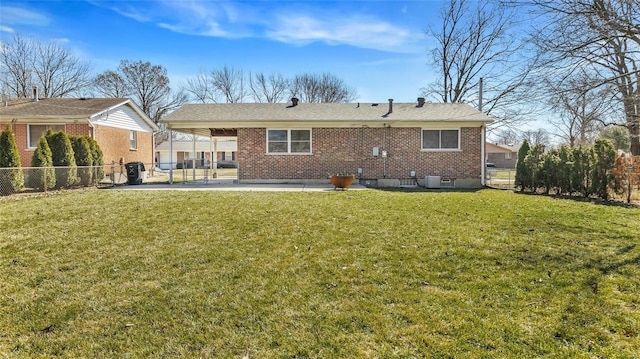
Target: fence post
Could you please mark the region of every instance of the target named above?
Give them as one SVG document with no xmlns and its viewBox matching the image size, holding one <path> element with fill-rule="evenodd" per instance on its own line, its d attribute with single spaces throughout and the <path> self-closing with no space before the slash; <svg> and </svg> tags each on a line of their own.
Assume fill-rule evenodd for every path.
<svg viewBox="0 0 640 359">
<path fill-rule="evenodd" d="M 116 186 L 115 185 L 115 162 L 116 161 L 112 160 L 111 169 L 111 173 L 110 177 L 112 183 L 112 187 Z"/>
</svg>

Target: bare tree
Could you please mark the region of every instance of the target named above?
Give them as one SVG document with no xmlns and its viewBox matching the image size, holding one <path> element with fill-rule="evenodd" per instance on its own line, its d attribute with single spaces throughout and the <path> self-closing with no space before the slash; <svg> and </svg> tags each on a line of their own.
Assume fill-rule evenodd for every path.
<svg viewBox="0 0 640 359">
<path fill-rule="evenodd" d="M 30 97 L 31 89 L 34 85 L 40 89 L 39 95 L 46 98 L 53 97 L 62 97 L 79 92 L 90 85 L 90 65 L 76 57 L 69 49 L 65 48 L 54 42 L 43 42 L 14 35 L 8 43 L 1 43 L 0 60 L 0 65 L 2 69 L 2 80 L 3 88 L 8 91 L 10 96 L 23 97 Z"/>
<path fill-rule="evenodd" d="M 33 41 L 18 36 L 14 36 L 9 43 L 0 42 L 0 57 L 1 61 L 3 93 L 12 96 L 23 98 L 30 96 L 32 85 L 32 76 L 33 70 L 30 65 L 34 52 L 33 47 Z"/>
<path fill-rule="evenodd" d="M 128 97 L 132 93 L 131 89 L 125 81 L 123 77 L 117 72 L 112 71 L 108 70 L 96 76 L 93 81 L 94 88 L 100 93 L 105 96 L 117 98 L 121 98 Z"/>
<path fill-rule="evenodd" d="M 305 73 L 296 76 L 291 80 L 289 89 L 291 96 L 299 98 L 302 102 L 313 103 L 344 102 L 348 102 L 353 101 L 356 97 L 356 90 L 349 86 L 341 79 L 330 73 L 315 74 L 309 73 Z"/>
<path fill-rule="evenodd" d="M 188 93 L 190 98 L 191 98 L 197 102 L 204 103 L 217 102 L 214 91 L 211 81 L 209 77 L 205 72 L 201 70 L 196 76 L 188 79 L 186 84 L 187 85 L 183 86 L 184 91 Z"/>
<path fill-rule="evenodd" d="M 222 96 L 227 103 L 235 103 L 242 102 L 245 96 L 244 83 L 244 75 L 242 70 L 225 65 L 222 69 L 215 69 L 210 72 L 210 80 L 214 90 Z"/>
<path fill-rule="evenodd" d="M 498 1 L 449 0 L 443 5 L 439 27 L 430 29 L 427 34 L 435 39 L 437 45 L 432 51 L 432 64 L 438 71 L 440 78 L 423 89 L 424 95 L 446 103 L 468 103 L 479 106 L 479 99 L 480 78 L 484 79 L 482 110 L 496 119 L 494 128 L 511 124 L 524 119 L 522 102 L 531 97 L 529 80 L 534 59 L 529 60 L 524 56 L 525 42 L 518 38 L 514 29 L 517 23 L 516 13 L 513 8 L 504 6 Z"/>
<path fill-rule="evenodd" d="M 117 71 L 107 71 L 98 75 L 94 81 L 96 91 L 106 96 L 113 97 L 130 97 L 140 107 L 143 112 L 157 124 L 162 117 L 187 102 L 187 95 L 182 91 L 176 93 L 172 91 L 169 85 L 170 81 L 166 69 L 160 65 L 154 65 L 149 62 L 122 60 Z M 169 137 L 165 127 L 159 124 L 161 131 L 156 137 L 157 144 Z M 100 79 L 105 79 L 105 82 L 100 82 Z"/>
<path fill-rule="evenodd" d="M 249 85 L 252 96 L 255 102 L 277 103 L 281 102 L 285 99 L 285 95 L 289 86 L 289 81 L 280 74 L 278 73 L 270 73 L 268 76 L 263 73 L 257 73 L 252 76 L 249 76 Z"/>
<path fill-rule="evenodd" d="M 555 81 L 560 82 L 570 77 L 573 73 L 587 69 L 596 73 L 599 80 L 590 85 L 590 90 L 605 86 L 612 86 L 615 90 L 615 99 L 618 104 L 618 111 L 624 115 L 624 121 L 612 124 L 625 126 L 629 131 L 631 139 L 631 152 L 635 155 L 640 155 L 640 2 L 636 0 L 537 0 L 532 3 L 547 21 L 541 24 L 535 39 L 542 53 L 546 55 L 546 65 L 556 75 Z"/>
<path fill-rule="evenodd" d="M 218 102 L 236 103 L 244 101 L 248 94 L 256 102 L 274 103 L 283 101 L 288 96 L 297 97 L 303 102 L 346 102 L 353 101 L 356 97 L 356 92 L 341 79 L 330 73 L 315 74 L 309 73 L 297 75 L 292 79 L 288 79 L 278 73 L 272 73 L 268 75 L 261 73 L 253 75 L 249 74 L 246 79 L 243 70 L 225 65 L 224 68 L 212 70 L 207 73 L 201 72 L 195 77 L 188 80 L 184 90 L 191 94 L 191 98 L 201 103 Z"/>
<path fill-rule="evenodd" d="M 549 133 L 545 129 L 539 128 L 541 129 L 523 131 L 520 138 L 524 141 L 525 140 L 532 146 L 542 145 L 547 147 L 551 143 Z"/>
<path fill-rule="evenodd" d="M 558 130 L 557 135 L 571 147 L 582 144 L 582 145 L 591 144 L 596 137 L 603 124 L 610 120 L 609 116 L 611 112 L 611 95 L 614 90 L 609 86 L 593 87 L 594 80 L 584 72 L 572 78 L 568 79 L 562 83 L 548 82 L 547 86 L 550 97 L 549 103 L 559 114 L 559 119 L 550 123 Z"/>
<path fill-rule="evenodd" d="M 520 134 L 516 131 L 510 128 L 505 128 L 494 132 L 493 137 L 498 145 L 513 145 L 521 141 Z"/>
</svg>

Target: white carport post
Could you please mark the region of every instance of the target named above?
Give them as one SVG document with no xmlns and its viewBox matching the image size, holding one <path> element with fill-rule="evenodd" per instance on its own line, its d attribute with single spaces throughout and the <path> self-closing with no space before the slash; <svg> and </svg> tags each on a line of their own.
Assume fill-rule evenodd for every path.
<svg viewBox="0 0 640 359">
<path fill-rule="evenodd" d="M 173 184 L 173 149 L 172 145 L 173 143 L 172 138 L 173 140 L 173 135 L 172 130 L 169 130 L 169 163 L 170 167 L 169 172 L 169 184 Z"/>
<path fill-rule="evenodd" d="M 215 172 L 217 173 L 217 138 L 215 138 L 211 137 L 213 146 L 212 153 L 212 167 L 213 167 Z"/>
<path fill-rule="evenodd" d="M 197 180 L 196 179 L 196 137 L 194 129 L 192 132 L 193 144 L 193 152 L 192 165 L 193 181 Z"/>
</svg>

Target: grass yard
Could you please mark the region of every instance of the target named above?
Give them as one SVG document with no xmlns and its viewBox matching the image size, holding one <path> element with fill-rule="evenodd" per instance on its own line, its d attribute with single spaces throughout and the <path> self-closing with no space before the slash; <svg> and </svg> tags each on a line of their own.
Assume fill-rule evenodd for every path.
<svg viewBox="0 0 640 359">
<path fill-rule="evenodd" d="M 337 191 L 312 193 L 124 191 L 114 190 L 77 191 L 0 200 L 0 357 L 137 358 L 167 357 L 208 358 L 421 358 L 487 358 L 575 357 L 638 358 L 640 352 L 640 210 L 493 190 L 470 192 Z"/>
</svg>

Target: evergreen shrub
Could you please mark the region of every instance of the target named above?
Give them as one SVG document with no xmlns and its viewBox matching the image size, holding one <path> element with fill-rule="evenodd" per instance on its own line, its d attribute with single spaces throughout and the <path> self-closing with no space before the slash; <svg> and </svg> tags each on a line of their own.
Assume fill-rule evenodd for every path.
<svg viewBox="0 0 640 359">
<path fill-rule="evenodd" d="M 29 178 L 28 185 L 32 188 L 45 191 L 55 187 L 56 180 L 55 175 L 55 169 L 53 168 L 52 153 L 47 141 L 45 137 L 41 137 L 31 160 L 31 167 L 33 167 L 29 172 Z"/>
<path fill-rule="evenodd" d="M 15 140 L 15 136 L 9 125 L 0 135 L 0 194 L 7 195 L 21 191 L 24 187 L 24 176 L 22 172 L 20 158 L 17 146 Z"/>
</svg>

